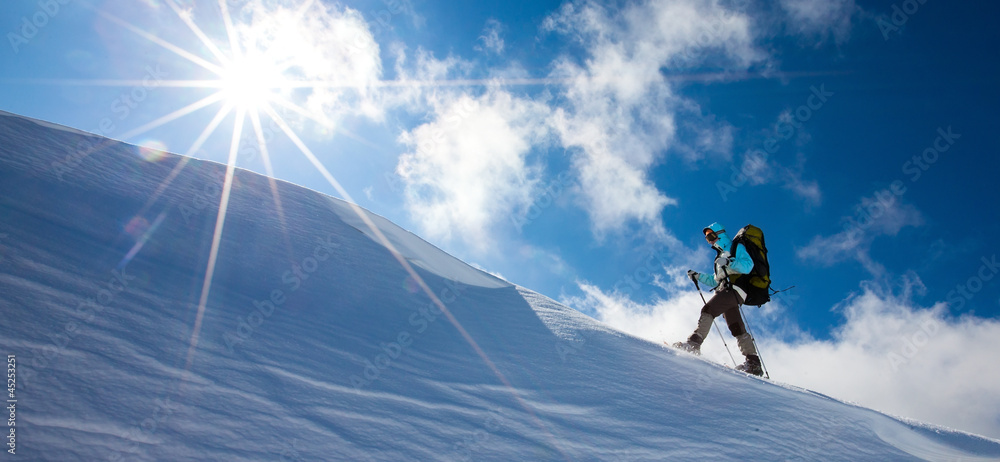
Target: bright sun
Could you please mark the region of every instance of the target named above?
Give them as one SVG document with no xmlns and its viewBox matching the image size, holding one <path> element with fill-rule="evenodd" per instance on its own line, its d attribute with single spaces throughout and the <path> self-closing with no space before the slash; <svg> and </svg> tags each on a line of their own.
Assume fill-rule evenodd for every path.
<svg viewBox="0 0 1000 462">
<path fill-rule="evenodd" d="M 219 76 L 219 83 L 225 101 L 235 107 L 250 110 L 259 109 L 269 102 L 271 98 L 284 80 L 277 65 L 261 56 L 247 56 L 236 59 L 223 69 Z"/>
</svg>

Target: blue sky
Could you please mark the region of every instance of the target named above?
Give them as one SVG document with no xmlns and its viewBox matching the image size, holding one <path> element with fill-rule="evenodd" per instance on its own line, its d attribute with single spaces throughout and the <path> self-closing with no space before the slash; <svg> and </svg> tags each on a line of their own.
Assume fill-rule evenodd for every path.
<svg viewBox="0 0 1000 462">
<path fill-rule="evenodd" d="M 652 339 L 675 340 L 693 330 L 700 301 L 681 275 L 689 268 L 708 271 L 712 255 L 699 230 L 717 220 L 733 231 L 750 222 L 765 229 L 776 288 L 796 287 L 751 317 L 773 345 L 771 363 L 786 363 L 788 380 L 812 387 L 822 373 L 794 375 L 823 353 L 819 368 L 861 364 L 940 375 L 949 361 L 988 348 L 1000 314 L 994 242 L 1000 227 L 992 184 L 998 168 L 996 60 L 989 50 L 997 41 L 994 4 L 958 5 L 941 1 L 782 0 L 777 2 L 676 0 L 615 2 L 441 2 L 402 0 L 357 2 L 228 0 L 237 47 L 232 46 L 217 1 L 52 1 L 4 3 L 0 109 L 171 151 L 226 163 L 239 110 L 260 112 L 275 177 L 334 195 L 343 196 L 263 110 L 271 106 L 353 199 L 466 261 L 559 300 L 633 334 Z M 268 168 L 247 121 L 236 165 L 267 174 Z M 217 101 L 167 123 L 154 121 L 223 90 Z M 921 330 L 932 338 L 919 355 L 894 358 Z M 195 151 L 196 140 L 227 102 L 236 106 Z M 851 398 L 865 403 L 864 384 L 839 384 Z M 237 55 L 245 56 L 243 70 L 228 76 Z M 892 387 L 914 379 L 900 371 Z M 930 349 L 947 352 L 928 360 Z"/>
</svg>

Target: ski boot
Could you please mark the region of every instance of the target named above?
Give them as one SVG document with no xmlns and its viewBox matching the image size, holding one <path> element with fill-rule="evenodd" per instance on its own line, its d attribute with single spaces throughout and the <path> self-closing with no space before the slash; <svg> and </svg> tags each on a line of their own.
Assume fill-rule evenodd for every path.
<svg viewBox="0 0 1000 462">
<path fill-rule="evenodd" d="M 763 376 L 763 371 L 761 363 L 759 356 L 755 355 L 751 355 L 746 357 L 746 361 L 742 364 L 736 367 L 736 371 L 737 370 L 750 374 L 757 376 Z"/>
<path fill-rule="evenodd" d="M 686 342 L 677 342 L 672 345 L 674 347 L 696 355 L 700 355 L 700 347 L 704 340 L 701 336 L 696 333 L 692 334 Z"/>
</svg>

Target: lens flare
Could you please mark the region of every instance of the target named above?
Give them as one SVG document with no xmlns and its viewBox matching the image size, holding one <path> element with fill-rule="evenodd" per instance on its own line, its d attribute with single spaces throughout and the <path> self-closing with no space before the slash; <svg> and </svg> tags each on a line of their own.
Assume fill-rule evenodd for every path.
<svg viewBox="0 0 1000 462">
<path fill-rule="evenodd" d="M 407 276 L 404 281 L 403 284 L 404 289 L 408 292 L 412 294 L 416 294 L 420 291 L 420 287 L 416 280 L 412 276 Z"/>
<path fill-rule="evenodd" d="M 139 216 L 134 216 L 129 222 L 125 224 L 124 229 L 125 232 L 134 238 L 138 239 L 144 235 L 150 227 L 150 222 L 143 217 Z"/>
<path fill-rule="evenodd" d="M 139 143 L 138 152 L 139 157 L 148 162 L 158 162 L 164 159 L 168 150 L 166 144 L 157 140 L 144 140 Z"/>
</svg>

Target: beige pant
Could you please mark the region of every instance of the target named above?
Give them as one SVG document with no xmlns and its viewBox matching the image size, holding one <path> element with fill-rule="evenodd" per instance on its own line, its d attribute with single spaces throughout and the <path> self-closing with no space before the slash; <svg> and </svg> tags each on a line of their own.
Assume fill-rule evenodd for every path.
<svg viewBox="0 0 1000 462">
<path fill-rule="evenodd" d="M 706 304 L 703 308 L 695 331 L 702 339 L 706 339 L 712 326 L 714 319 L 720 315 L 724 316 L 731 333 L 737 340 L 737 345 L 744 356 L 758 355 L 752 337 L 746 330 L 739 308 L 743 300 L 736 291 L 730 287 L 716 293 Z"/>
</svg>

